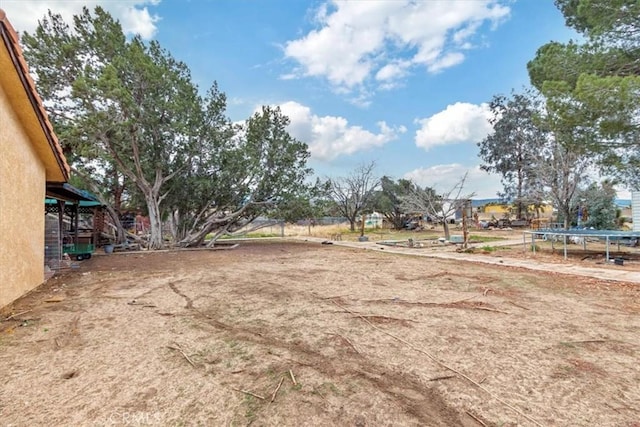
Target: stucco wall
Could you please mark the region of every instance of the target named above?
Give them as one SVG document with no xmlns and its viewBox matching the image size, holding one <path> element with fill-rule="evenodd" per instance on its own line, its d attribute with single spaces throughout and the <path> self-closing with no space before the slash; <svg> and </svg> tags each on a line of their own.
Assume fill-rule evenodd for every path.
<svg viewBox="0 0 640 427">
<path fill-rule="evenodd" d="M 45 170 L 12 108 L 1 85 L 0 88 L 0 271 L 0 309 L 43 282 L 44 278 L 44 220 Z"/>
</svg>

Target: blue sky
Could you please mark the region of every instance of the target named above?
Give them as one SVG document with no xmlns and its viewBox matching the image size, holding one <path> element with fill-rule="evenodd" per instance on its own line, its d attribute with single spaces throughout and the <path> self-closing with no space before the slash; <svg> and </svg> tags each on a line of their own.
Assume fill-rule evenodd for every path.
<svg viewBox="0 0 640 427">
<path fill-rule="evenodd" d="M 48 8 L 62 14 L 67 20 L 83 6 L 101 5 L 119 19 L 128 33 L 139 33 L 146 39 L 155 38 L 177 58 L 187 63 L 203 93 L 215 79 L 229 98 L 228 112 L 233 120 L 244 120 L 262 104 L 277 105 L 291 118 L 290 133 L 311 146 L 311 165 L 319 177 L 344 176 L 363 162 L 376 161 L 378 174 L 407 179 L 446 190 L 468 172 L 467 192 L 475 192 L 477 198 L 493 198 L 500 189 L 499 177 L 480 172 L 477 144 L 489 131 L 486 103 L 496 94 L 505 94 L 528 85 L 526 62 L 532 59 L 538 47 L 551 40 L 564 42 L 577 36 L 565 27 L 563 17 L 550 0 L 414 0 L 305 1 L 289 0 L 142 0 L 138 1 L 0 0 L 1 6 L 18 31 L 31 31 Z"/>
</svg>

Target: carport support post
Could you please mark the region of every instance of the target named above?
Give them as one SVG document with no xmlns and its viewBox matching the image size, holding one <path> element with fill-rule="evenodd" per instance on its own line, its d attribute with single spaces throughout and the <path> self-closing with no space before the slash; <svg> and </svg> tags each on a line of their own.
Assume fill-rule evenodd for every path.
<svg viewBox="0 0 640 427">
<path fill-rule="evenodd" d="M 606 262 L 609 262 L 609 237 L 607 234 L 606 239 Z"/>
<path fill-rule="evenodd" d="M 65 201 L 56 199 L 58 208 L 58 243 L 59 247 L 57 249 L 59 254 L 62 255 L 64 251 L 64 218 L 63 220 L 65 209 Z"/>
<path fill-rule="evenodd" d="M 79 224 L 79 200 L 73 205 L 74 213 L 74 226 L 75 230 L 74 243 L 76 249 L 77 249 L 79 242 L 79 228 L 78 230 Z"/>
<path fill-rule="evenodd" d="M 567 238 L 566 234 L 562 237 L 564 237 L 564 258 L 566 261 L 567 257 Z"/>
</svg>

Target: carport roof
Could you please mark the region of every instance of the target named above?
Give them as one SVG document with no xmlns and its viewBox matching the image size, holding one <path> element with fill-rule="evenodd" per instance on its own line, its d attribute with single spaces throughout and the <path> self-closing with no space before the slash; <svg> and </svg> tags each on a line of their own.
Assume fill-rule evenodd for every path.
<svg viewBox="0 0 640 427">
<path fill-rule="evenodd" d="M 98 203 L 95 205 L 100 205 L 97 198 L 92 194 L 85 190 L 79 189 L 67 183 L 62 183 L 58 184 L 52 183 L 47 183 L 46 192 L 47 197 L 74 203 L 79 201 L 94 202 Z"/>
</svg>

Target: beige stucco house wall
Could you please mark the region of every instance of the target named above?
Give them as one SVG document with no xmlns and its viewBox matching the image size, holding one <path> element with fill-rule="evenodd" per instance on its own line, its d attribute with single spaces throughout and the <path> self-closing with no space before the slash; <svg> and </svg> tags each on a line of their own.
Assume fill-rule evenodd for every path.
<svg viewBox="0 0 640 427">
<path fill-rule="evenodd" d="M 47 183 L 62 183 L 68 180 L 69 168 L 28 71 L 18 43 L 18 37 L 0 8 L 0 310 L 44 281 L 44 201 Z"/>
</svg>

